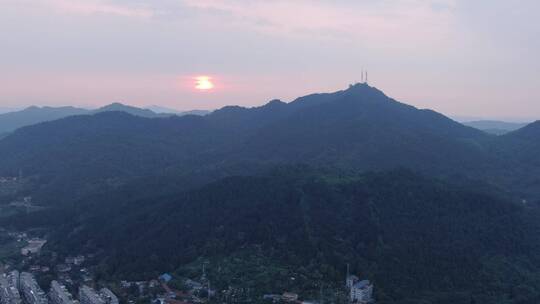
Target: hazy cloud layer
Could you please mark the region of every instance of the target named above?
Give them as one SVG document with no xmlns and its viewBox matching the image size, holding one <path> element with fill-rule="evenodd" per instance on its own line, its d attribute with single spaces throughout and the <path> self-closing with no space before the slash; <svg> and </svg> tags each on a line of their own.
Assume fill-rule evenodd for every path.
<svg viewBox="0 0 540 304">
<path fill-rule="evenodd" d="M 482 116 L 540 116 L 540 63 L 536 57 L 540 50 L 540 1 L 394 0 L 276 1 L 206 0 L 0 0 L 0 40 L 4 44 L 0 61 L 0 106 L 8 107 L 33 104 L 61 104 L 96 105 L 117 101 L 141 105 L 160 104 L 181 109 L 218 107 L 225 104 L 258 105 L 272 98 L 289 99 L 309 92 L 339 89 L 358 79 L 360 69 L 367 68 L 370 72 L 371 83 L 397 98 L 422 107 L 429 107 L 448 113 Z M 198 93 L 193 90 L 192 77 L 201 74 L 213 76 L 217 88 L 213 93 Z"/>
</svg>

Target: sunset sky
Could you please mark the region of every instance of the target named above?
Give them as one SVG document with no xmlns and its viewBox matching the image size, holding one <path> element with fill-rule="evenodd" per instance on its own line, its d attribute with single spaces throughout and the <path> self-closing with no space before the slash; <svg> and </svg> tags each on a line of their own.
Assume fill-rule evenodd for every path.
<svg viewBox="0 0 540 304">
<path fill-rule="evenodd" d="M 446 114 L 499 118 L 540 119 L 540 1 L 536 0 L 394 0 L 274 0 L 0 0 L 0 107 L 22 107 L 30 105 L 69 105 L 95 107 L 114 102 L 143 106 L 156 104 L 181 110 L 217 108 L 229 104 L 256 106 L 275 98 L 287 101 L 304 94 L 338 90 L 360 79 L 360 71 L 367 68 L 371 84 L 398 100 L 424 108 L 431 108 Z M 201 85 L 207 89 L 197 89 Z"/>
</svg>

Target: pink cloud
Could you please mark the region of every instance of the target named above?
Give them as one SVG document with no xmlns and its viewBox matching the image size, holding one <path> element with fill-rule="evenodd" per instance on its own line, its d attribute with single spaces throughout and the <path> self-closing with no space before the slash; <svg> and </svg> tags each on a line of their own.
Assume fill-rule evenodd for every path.
<svg viewBox="0 0 540 304">
<path fill-rule="evenodd" d="M 329 38 L 345 39 L 368 43 L 409 43 L 417 47 L 419 43 L 423 42 L 427 44 L 440 43 L 454 34 L 451 29 L 456 20 L 453 11 L 457 4 L 455 0 L 441 0 L 437 1 L 417 0 L 377 1 L 361 1 L 349 2 L 345 5 L 331 1 L 309 1 L 305 0 L 293 1 L 278 0 L 274 1 L 207 0 L 183 0 L 184 5 L 209 12 L 216 11 L 223 12 L 230 15 L 232 23 L 251 27 L 256 30 L 271 34 L 288 35 L 318 36 Z"/>
<path fill-rule="evenodd" d="M 113 15 L 127 17 L 133 17 L 148 18 L 152 17 L 153 13 L 152 11 L 141 7 L 132 7 L 124 5 L 117 5 L 107 1 L 91 0 L 39 0 L 44 4 L 51 7 L 56 10 L 63 13 L 78 14 L 88 15 L 101 14 Z"/>
</svg>

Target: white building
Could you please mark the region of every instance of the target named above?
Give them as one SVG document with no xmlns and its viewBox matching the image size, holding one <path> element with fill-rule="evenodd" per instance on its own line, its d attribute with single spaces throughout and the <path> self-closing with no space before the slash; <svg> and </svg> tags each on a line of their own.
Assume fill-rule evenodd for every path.
<svg viewBox="0 0 540 304">
<path fill-rule="evenodd" d="M 48 300 L 45 293 L 43 291 L 39 286 L 32 274 L 24 272 L 20 274 L 19 284 L 20 288 L 20 292 L 22 293 L 22 297 L 27 304 L 48 304 Z"/>
<path fill-rule="evenodd" d="M 359 281 L 359 278 L 357 276 L 353 275 L 348 275 L 346 279 L 346 285 L 347 289 L 351 289 L 355 283 Z"/>
<path fill-rule="evenodd" d="M 93 289 L 85 285 L 83 285 L 83 286 L 79 288 L 79 300 L 81 304 L 106 304 L 105 300 Z"/>
<path fill-rule="evenodd" d="M 119 301 L 115 294 L 110 290 L 107 288 L 103 288 L 100 290 L 100 294 L 107 304 L 119 304 Z"/>
<path fill-rule="evenodd" d="M 7 278 L 2 275 L 0 275 L 0 302 L 3 304 L 21 304 L 22 300 L 18 290 L 16 287 L 11 285 Z"/>
<path fill-rule="evenodd" d="M 372 294 L 373 296 L 373 286 L 369 280 L 364 280 L 356 282 L 355 282 L 350 289 L 350 301 L 354 303 L 359 303 L 363 304 L 365 303 L 369 303 L 373 301 Z"/>
<path fill-rule="evenodd" d="M 54 280 L 51 283 L 51 287 L 49 293 L 49 297 L 51 304 L 75 304 L 71 295 L 68 291 L 65 286 L 60 284 L 58 281 Z"/>
</svg>

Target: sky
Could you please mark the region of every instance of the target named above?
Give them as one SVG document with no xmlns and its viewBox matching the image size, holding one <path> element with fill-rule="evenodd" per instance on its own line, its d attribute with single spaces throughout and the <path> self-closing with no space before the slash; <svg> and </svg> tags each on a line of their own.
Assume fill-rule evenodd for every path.
<svg viewBox="0 0 540 304">
<path fill-rule="evenodd" d="M 274 98 L 289 101 L 308 93 L 337 91 L 359 80 L 363 68 L 369 72 L 369 83 L 397 100 L 422 108 L 431 108 L 446 114 L 483 118 L 540 119 L 540 0 L 212 0 L 0 0 L 0 108 L 17 108 L 33 105 L 96 107 L 113 102 L 121 102 L 138 106 L 159 105 L 181 110 L 218 108 L 226 105 L 259 106 Z M 200 90 L 202 75 L 205 82 Z"/>
</svg>

